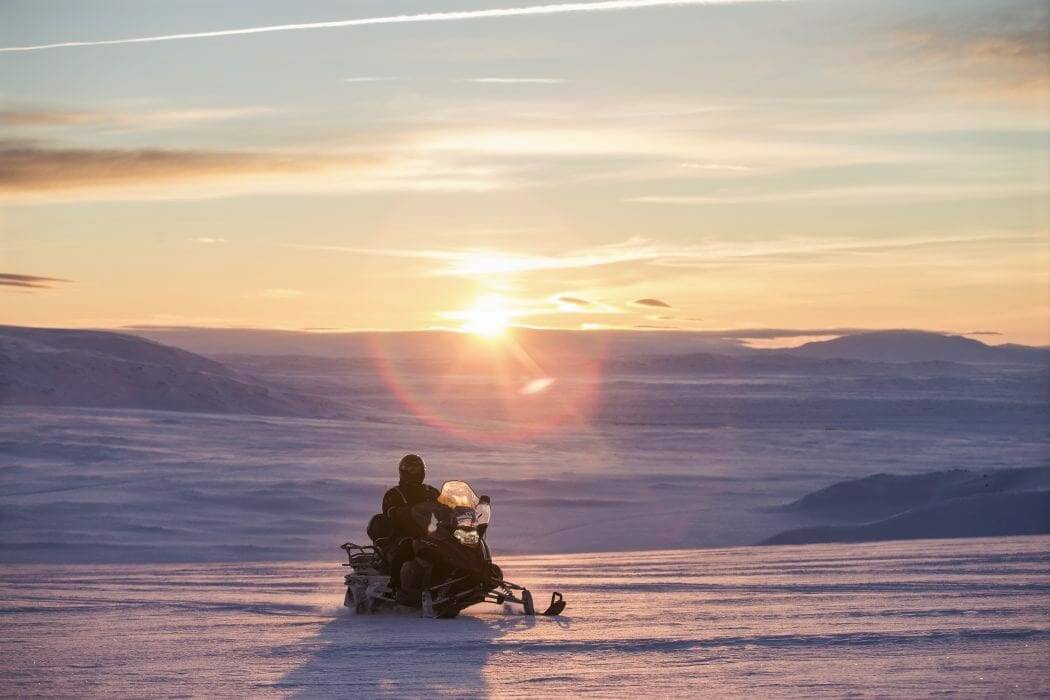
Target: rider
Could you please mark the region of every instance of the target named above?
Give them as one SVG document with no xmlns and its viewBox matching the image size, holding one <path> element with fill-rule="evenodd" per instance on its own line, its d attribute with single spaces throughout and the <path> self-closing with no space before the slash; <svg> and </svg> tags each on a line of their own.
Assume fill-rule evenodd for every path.
<svg viewBox="0 0 1050 700">
<path fill-rule="evenodd" d="M 401 459 L 398 466 L 399 476 L 398 485 L 388 490 L 383 497 L 382 512 L 389 520 L 395 530 L 397 542 L 392 551 L 390 585 L 395 591 L 400 585 L 400 570 L 402 565 L 414 556 L 412 545 L 412 538 L 426 534 L 412 517 L 412 507 L 420 503 L 437 501 L 440 492 L 433 487 L 424 483 L 426 467 L 422 458 L 415 454 L 408 454 Z"/>
</svg>

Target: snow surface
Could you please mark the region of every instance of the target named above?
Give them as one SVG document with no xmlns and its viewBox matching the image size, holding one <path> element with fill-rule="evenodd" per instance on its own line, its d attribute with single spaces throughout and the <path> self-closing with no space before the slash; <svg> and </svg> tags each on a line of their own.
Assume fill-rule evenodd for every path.
<svg viewBox="0 0 1050 700">
<path fill-rule="evenodd" d="M 960 431 L 934 424 L 909 428 L 877 424 L 828 431 L 796 411 L 775 427 L 748 427 L 630 424 L 570 426 L 546 436 L 503 444 L 473 444 L 391 409 L 345 421 L 60 408 L 4 408 L 0 412 L 0 561 L 33 562 L 316 560 L 328 557 L 334 543 L 362 537 L 365 525 L 394 479 L 397 459 L 407 451 L 420 451 L 429 462 L 431 482 L 462 478 L 493 498 L 494 522 L 489 536 L 496 553 L 569 552 L 751 545 L 784 530 L 827 522 L 806 512 L 784 512 L 780 506 L 834 482 L 878 472 L 918 473 L 959 467 L 1040 466 L 1046 463 L 1045 427 L 989 421 L 980 429 Z"/>
<path fill-rule="evenodd" d="M 0 694 L 66 696 L 299 696 L 303 697 L 448 696 L 542 697 L 590 694 L 611 697 L 841 696 L 851 694 L 903 697 L 950 693 L 966 696 L 1034 696 L 1050 692 L 1050 537 L 991 539 L 502 558 L 507 574 L 543 596 L 557 587 L 570 604 L 561 618 L 526 618 L 490 605 L 473 607 L 453 621 L 428 620 L 409 615 L 354 616 L 340 606 L 342 568 L 331 562 L 221 565 L 11 565 L 0 568 Z"/>
</svg>

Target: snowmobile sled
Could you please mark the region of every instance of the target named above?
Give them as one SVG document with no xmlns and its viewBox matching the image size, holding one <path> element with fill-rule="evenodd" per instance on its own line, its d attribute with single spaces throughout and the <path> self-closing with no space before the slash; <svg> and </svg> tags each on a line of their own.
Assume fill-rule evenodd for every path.
<svg viewBox="0 0 1050 700">
<path fill-rule="evenodd" d="M 343 603 L 360 615 L 401 606 L 419 609 L 425 617 L 454 618 L 465 608 L 483 602 L 499 604 L 512 603 L 520 605 L 526 615 L 536 615 L 532 594 L 523 587 L 505 580 L 499 567 L 493 563 L 485 537 L 491 518 L 491 503 L 487 496 L 478 497 L 465 481 L 449 481 L 444 484 L 436 502 L 421 503 L 412 507 L 412 518 L 425 535 L 411 539 L 412 557 L 401 566 L 399 591 L 392 591 L 390 584 L 390 570 L 394 547 L 405 546 L 384 514 L 374 516 L 367 527 L 373 545 L 359 545 L 349 541 L 340 546 L 347 554 L 351 572 L 345 576 L 346 592 Z M 560 614 L 566 607 L 562 594 L 553 592 L 550 606 L 540 614 L 551 616 Z"/>
</svg>

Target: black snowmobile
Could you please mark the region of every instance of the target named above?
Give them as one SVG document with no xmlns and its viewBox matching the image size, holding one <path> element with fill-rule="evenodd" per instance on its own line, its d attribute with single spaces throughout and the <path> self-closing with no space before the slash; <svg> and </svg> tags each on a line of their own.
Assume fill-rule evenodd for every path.
<svg viewBox="0 0 1050 700">
<path fill-rule="evenodd" d="M 391 523 L 383 514 L 372 517 L 367 532 L 374 544 L 364 546 L 349 542 L 342 544 L 351 572 L 344 577 L 347 589 L 343 604 L 360 614 L 401 606 L 420 609 L 425 617 L 453 618 L 466 607 L 483 602 L 520 604 L 527 615 L 536 614 L 532 595 L 527 589 L 505 580 L 499 567 L 492 562 L 485 536 L 491 517 L 491 504 L 487 496 L 478 497 L 465 481 L 449 481 L 444 484 L 437 502 L 420 503 L 412 507 L 412 517 L 426 535 L 412 539 L 413 558 L 403 564 L 400 574 L 401 586 L 395 595 L 389 584 L 393 548 L 398 544 Z M 542 614 L 550 616 L 560 614 L 566 605 L 561 593 L 554 592 L 549 606 Z"/>
</svg>

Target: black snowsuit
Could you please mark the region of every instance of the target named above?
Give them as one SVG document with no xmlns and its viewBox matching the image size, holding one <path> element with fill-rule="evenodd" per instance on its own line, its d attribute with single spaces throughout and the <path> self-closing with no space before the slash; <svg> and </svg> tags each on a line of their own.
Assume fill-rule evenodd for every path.
<svg viewBox="0 0 1050 700">
<path fill-rule="evenodd" d="M 403 564 L 414 557 L 412 539 L 426 534 L 425 530 L 412 519 L 412 506 L 422 503 L 436 501 L 440 493 L 434 487 L 424 484 L 408 483 L 401 481 L 399 485 L 388 490 L 383 497 L 382 511 L 392 525 L 395 531 L 395 544 L 389 558 L 391 576 L 390 585 L 395 589 L 400 587 L 400 570 Z"/>
</svg>

